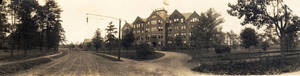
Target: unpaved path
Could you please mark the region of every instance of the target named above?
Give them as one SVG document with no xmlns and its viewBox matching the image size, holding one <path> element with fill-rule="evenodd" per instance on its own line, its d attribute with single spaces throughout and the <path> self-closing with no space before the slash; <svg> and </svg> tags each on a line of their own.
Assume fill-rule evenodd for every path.
<svg viewBox="0 0 300 76">
<path fill-rule="evenodd" d="M 166 52 L 158 51 L 165 54 L 166 55 L 162 57 L 157 59 L 145 61 L 137 61 L 129 59 L 122 58 L 123 61 L 119 62 L 120 61 L 113 61 L 94 54 L 94 53 L 86 51 L 69 51 L 68 54 L 60 58 L 56 59 L 49 63 L 34 67 L 34 68 L 21 72 L 12 75 L 17 76 L 194 76 L 201 75 L 200 73 L 191 71 L 190 68 L 194 67 L 187 63 L 187 61 L 192 58 L 191 57 L 185 54 L 172 52 Z"/>
</svg>

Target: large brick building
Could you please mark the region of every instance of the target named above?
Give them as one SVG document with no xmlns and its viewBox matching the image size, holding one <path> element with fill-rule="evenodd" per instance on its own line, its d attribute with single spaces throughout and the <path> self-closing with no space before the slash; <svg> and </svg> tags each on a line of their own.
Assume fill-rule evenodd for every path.
<svg viewBox="0 0 300 76">
<path fill-rule="evenodd" d="M 191 31 L 192 27 L 196 25 L 196 23 L 197 21 L 198 23 L 200 15 L 195 12 L 189 13 L 181 13 L 177 10 L 170 14 L 165 10 L 163 9 L 157 9 L 159 10 L 154 10 L 148 18 L 142 18 L 138 16 L 132 24 L 126 23 L 123 27 L 123 32 L 127 32 L 124 30 L 128 29 L 132 29 L 136 39 L 136 44 L 147 43 L 153 46 L 162 47 L 167 45 L 170 46 L 175 42 L 174 40 L 176 36 L 182 36 L 182 40 L 184 44 L 190 45 L 191 41 L 190 42 Z"/>
</svg>

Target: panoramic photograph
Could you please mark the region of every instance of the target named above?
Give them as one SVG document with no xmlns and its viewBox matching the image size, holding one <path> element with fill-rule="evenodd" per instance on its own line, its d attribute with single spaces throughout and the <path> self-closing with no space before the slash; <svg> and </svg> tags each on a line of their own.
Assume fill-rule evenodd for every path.
<svg viewBox="0 0 300 76">
<path fill-rule="evenodd" d="M 243 75 L 284 76 L 300 76 L 300 0 L 0 0 L 0 76 L 221 76 Z"/>
</svg>

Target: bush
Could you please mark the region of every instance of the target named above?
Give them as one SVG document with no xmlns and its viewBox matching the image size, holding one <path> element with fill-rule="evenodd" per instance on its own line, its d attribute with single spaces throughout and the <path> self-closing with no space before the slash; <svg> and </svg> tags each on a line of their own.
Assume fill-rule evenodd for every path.
<svg viewBox="0 0 300 76">
<path fill-rule="evenodd" d="M 137 45 L 136 50 L 136 56 L 139 58 L 145 58 L 150 55 L 154 54 L 154 49 L 147 44 L 140 44 L 142 45 Z"/>
<path fill-rule="evenodd" d="M 230 53 L 231 49 L 230 47 L 226 46 L 218 46 L 215 48 L 215 52 L 218 54 L 225 53 Z"/>
</svg>

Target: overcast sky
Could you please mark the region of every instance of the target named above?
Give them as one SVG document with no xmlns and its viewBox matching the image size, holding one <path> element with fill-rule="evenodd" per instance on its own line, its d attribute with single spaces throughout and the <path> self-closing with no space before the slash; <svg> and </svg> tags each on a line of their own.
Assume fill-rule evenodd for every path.
<svg viewBox="0 0 300 76">
<path fill-rule="evenodd" d="M 241 20 L 231 16 L 225 11 L 229 9 L 227 5 L 229 3 L 236 2 L 236 0 L 165 0 L 170 6 L 163 5 L 164 0 L 57 0 L 59 4 L 63 11 L 62 14 L 63 26 L 66 32 L 66 39 L 70 42 L 77 43 L 82 41 L 87 38 L 92 38 L 94 33 L 97 28 L 101 29 L 103 35 L 105 34 L 105 30 L 106 26 L 111 20 L 116 25 L 118 25 L 118 21 L 111 19 L 101 17 L 93 16 L 89 16 L 89 23 L 86 22 L 87 13 L 97 14 L 125 19 L 127 22 L 132 23 L 138 15 L 139 17 L 147 18 L 154 9 L 161 8 L 165 8 L 168 12 L 170 14 L 176 9 L 183 13 L 196 11 L 198 13 L 205 12 L 208 8 L 213 8 L 219 13 L 220 13 L 225 20 L 225 23 L 221 24 L 225 33 L 232 30 L 236 33 L 239 33 L 245 26 L 240 25 Z M 294 12 L 294 14 L 300 15 L 300 0 L 284 0 Z"/>
</svg>

